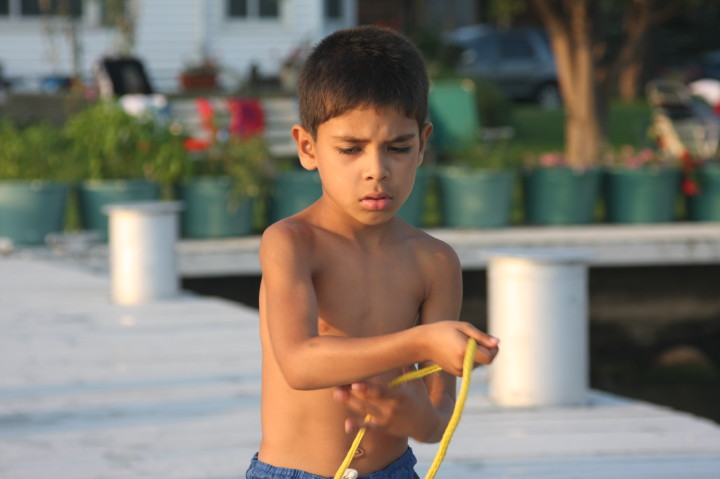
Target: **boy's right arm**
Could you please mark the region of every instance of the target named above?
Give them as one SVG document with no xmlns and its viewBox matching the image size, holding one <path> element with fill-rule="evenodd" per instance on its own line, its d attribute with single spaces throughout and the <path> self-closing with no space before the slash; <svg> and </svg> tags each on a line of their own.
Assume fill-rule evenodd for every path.
<svg viewBox="0 0 720 479">
<path fill-rule="evenodd" d="M 458 364 L 443 363 L 446 358 L 431 357 L 432 351 L 439 352 L 438 343 L 443 344 L 440 338 L 461 333 L 483 343 L 488 337 L 470 324 L 452 321 L 423 325 L 387 335 L 368 337 L 349 337 L 318 335 L 318 306 L 312 279 L 312 233 L 307 226 L 291 221 L 284 221 L 268 228 L 263 235 L 260 252 L 264 292 L 261 305 L 274 355 L 288 384 L 295 389 L 318 389 L 348 384 L 412 364 L 433 360 L 453 374 L 460 375 L 462 368 L 462 353 Z"/>
<path fill-rule="evenodd" d="M 312 251 L 313 233 L 307 226 L 296 222 L 286 221 L 272 225 L 264 232 L 260 249 L 260 257 L 264 292 L 261 304 L 273 353 L 288 384 L 295 389 L 318 389 L 352 383 L 409 364 L 421 361 L 419 342 L 422 337 L 411 330 L 381 336 L 360 338 L 320 335 L 318 331 L 318 306 L 312 279 Z"/>
</svg>

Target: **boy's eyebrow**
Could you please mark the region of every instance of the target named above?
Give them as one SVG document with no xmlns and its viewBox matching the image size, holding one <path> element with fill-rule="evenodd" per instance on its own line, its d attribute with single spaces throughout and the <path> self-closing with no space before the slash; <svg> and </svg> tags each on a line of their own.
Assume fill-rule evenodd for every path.
<svg viewBox="0 0 720 479">
<path fill-rule="evenodd" d="M 333 137 L 334 139 L 349 143 L 365 143 L 369 141 L 361 138 L 341 135 Z M 409 133 L 407 134 L 399 135 L 396 137 L 391 139 L 386 143 L 395 143 L 408 141 L 414 139 L 417 135 L 413 133 Z"/>
</svg>

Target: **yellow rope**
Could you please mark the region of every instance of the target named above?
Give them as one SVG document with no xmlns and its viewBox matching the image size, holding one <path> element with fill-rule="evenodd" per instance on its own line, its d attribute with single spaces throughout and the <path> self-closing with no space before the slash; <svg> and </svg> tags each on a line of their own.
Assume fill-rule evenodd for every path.
<svg viewBox="0 0 720 479">
<path fill-rule="evenodd" d="M 460 391 L 450 420 L 441 440 L 437 453 L 426 475 L 426 479 L 433 479 L 439 468 L 445 456 L 448 447 L 456 428 L 459 423 L 467 397 L 469 389 L 477 344 L 472 338 L 469 338 L 467 347 L 464 359 L 462 379 Z"/>
<path fill-rule="evenodd" d="M 477 344 L 472 338 L 468 338 L 468 343 L 464 358 L 461 388 L 450 420 L 441 440 L 437 453 L 424 479 L 433 479 L 439 468 L 445 456 L 449 444 L 461 417 L 467 397 L 469 389 Z M 362 427 L 358 432 L 346 456 L 335 475 L 333 479 L 342 479 L 352 460 L 366 431 L 367 427 Z M 411 380 L 420 378 L 438 371 L 443 370 L 437 365 L 433 365 L 401 375 L 390 382 L 387 387 L 394 387 Z M 372 417 L 369 413 L 364 420 L 367 425 Z"/>
</svg>

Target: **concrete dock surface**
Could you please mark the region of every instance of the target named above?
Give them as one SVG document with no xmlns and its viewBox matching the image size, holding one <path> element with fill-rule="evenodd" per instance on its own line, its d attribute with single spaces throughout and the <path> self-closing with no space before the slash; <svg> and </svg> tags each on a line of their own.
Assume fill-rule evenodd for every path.
<svg viewBox="0 0 720 479">
<path fill-rule="evenodd" d="M 0 479 L 221 479 L 242 478 L 260 439 L 260 352 L 257 311 L 229 301 L 186 293 L 174 299 L 122 307 L 109 301 L 109 281 L 105 273 L 87 271 L 68 262 L 51 262 L 19 255 L 0 258 Z M 474 372 L 472 390 L 460 425 L 437 477 L 451 479 L 479 478 L 596 479 L 720 478 L 720 425 L 712 421 L 655 405 L 592 391 L 588 405 L 582 407 L 522 409 L 503 408 L 489 402 L 484 368 Z M 417 469 L 422 478 L 434 456 L 437 445 L 412 444 L 419 461 Z"/>
</svg>

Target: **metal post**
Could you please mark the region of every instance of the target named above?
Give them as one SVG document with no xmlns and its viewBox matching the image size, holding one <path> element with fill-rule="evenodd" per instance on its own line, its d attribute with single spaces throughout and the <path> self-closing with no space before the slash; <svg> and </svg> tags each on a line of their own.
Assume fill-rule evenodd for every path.
<svg viewBox="0 0 720 479">
<path fill-rule="evenodd" d="M 179 277 L 177 272 L 175 246 L 178 234 L 178 212 L 182 209 L 181 202 L 157 201 L 108 205 L 103 211 L 109 215 L 109 232 L 111 295 L 113 301 L 120 304 L 134 304 L 176 296 L 179 292 Z"/>
<path fill-rule="evenodd" d="M 588 374 L 587 262 L 587 255 L 577 252 L 546 250 L 536 251 L 502 252 L 491 256 L 488 265 L 489 333 L 501 339 L 501 351 L 489 369 L 489 392 L 491 400 L 500 405 L 521 407 L 582 405 L 587 402 L 589 385 Z"/>
</svg>

